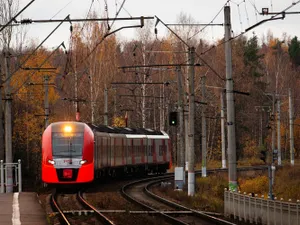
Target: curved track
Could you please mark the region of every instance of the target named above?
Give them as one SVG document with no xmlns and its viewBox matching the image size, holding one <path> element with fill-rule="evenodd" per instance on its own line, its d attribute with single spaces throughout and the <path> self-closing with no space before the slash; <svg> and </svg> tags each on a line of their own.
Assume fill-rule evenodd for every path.
<svg viewBox="0 0 300 225">
<path fill-rule="evenodd" d="M 172 179 L 173 176 L 163 176 L 165 177 L 143 179 L 143 180 L 136 181 L 123 186 L 122 191 L 123 196 L 129 200 L 139 205 L 146 210 L 145 213 L 153 214 L 153 216 L 159 216 L 163 217 L 172 224 L 183 224 L 187 225 L 190 224 L 201 225 L 224 224 L 233 225 L 233 223 L 211 216 L 207 215 L 207 214 L 190 209 L 176 204 L 171 204 L 171 202 L 163 201 L 163 197 L 158 200 L 158 196 L 153 196 L 148 189 L 149 185 Z"/>
</svg>

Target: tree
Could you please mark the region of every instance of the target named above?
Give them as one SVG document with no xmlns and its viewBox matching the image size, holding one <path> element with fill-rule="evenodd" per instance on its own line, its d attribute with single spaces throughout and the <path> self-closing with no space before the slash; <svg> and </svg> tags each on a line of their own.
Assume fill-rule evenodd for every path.
<svg viewBox="0 0 300 225">
<path fill-rule="evenodd" d="M 259 51 L 260 49 L 258 45 L 258 40 L 256 35 L 254 36 L 248 40 L 245 46 L 244 53 L 244 63 L 246 67 L 248 70 L 248 75 L 250 75 L 257 78 L 263 76 L 263 72 L 262 70 L 263 68 L 261 60 L 264 56 L 263 54 L 259 54 Z"/>
<path fill-rule="evenodd" d="M 295 36 L 288 45 L 288 51 L 290 58 L 293 63 L 294 66 L 296 67 L 300 65 L 300 43 L 297 39 L 297 36 Z"/>
</svg>

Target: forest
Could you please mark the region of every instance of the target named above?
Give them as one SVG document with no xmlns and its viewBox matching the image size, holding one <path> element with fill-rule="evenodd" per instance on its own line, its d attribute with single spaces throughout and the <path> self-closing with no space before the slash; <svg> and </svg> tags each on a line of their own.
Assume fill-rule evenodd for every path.
<svg viewBox="0 0 300 225">
<path fill-rule="evenodd" d="M 187 65 L 187 48 L 179 39 L 170 32 L 159 38 L 152 22 L 147 22 L 143 28 L 137 29 L 135 39 L 125 41 L 116 34 L 108 35 L 109 29 L 106 22 L 84 22 L 70 25 L 70 38 L 64 43 L 59 44 L 56 49 L 49 49 L 42 46 L 38 48 L 39 43 L 26 37 L 26 27 L 10 27 L 1 32 L 1 41 L 2 53 L 0 57 L 2 77 L 0 81 L 2 101 L 0 107 L 2 122 L 0 126 L 0 159 L 5 159 L 4 125 L 5 117 L 4 112 L 6 101 L 12 100 L 12 135 L 13 162 L 20 158 L 28 173 L 38 173 L 41 148 L 41 136 L 45 127 L 45 91 L 47 90 L 49 105 L 49 122 L 75 120 L 76 112 L 80 112 L 80 120 L 89 123 L 104 124 L 105 110 L 105 91 L 108 97 L 108 126 L 124 126 L 135 127 L 142 127 L 165 130 L 176 141 L 176 127 L 170 127 L 168 123 L 169 112 L 177 110 L 178 102 L 177 74 L 175 65 L 180 65 L 186 88 L 188 70 Z M 275 104 L 280 103 L 280 128 L 282 159 L 288 161 L 290 156 L 289 133 L 289 103 L 288 94 L 291 89 L 294 111 L 293 115 L 295 144 L 295 159 L 299 158 L 300 141 L 298 137 L 300 132 L 299 95 L 297 91 L 299 86 L 300 42 L 297 38 L 284 34 L 280 37 L 274 37 L 271 29 L 266 37 L 258 37 L 255 33 L 242 35 L 231 40 L 234 89 L 237 151 L 237 159 L 259 158 L 260 150 L 270 151 L 272 129 L 276 129 L 278 113 L 272 111 L 273 101 L 271 95 L 275 94 Z M 195 113 L 195 155 L 196 163 L 201 162 L 201 111 L 205 109 L 207 129 L 207 160 L 221 160 L 221 106 L 220 97 L 225 88 L 226 76 L 224 38 L 213 42 L 203 37 L 188 38 L 196 31 L 196 27 L 185 28 L 180 26 L 173 28 L 174 32 L 190 45 L 194 46 L 197 54 L 196 63 L 200 65 L 195 67 L 195 102 L 202 102 L 201 79 L 206 78 L 206 105 L 196 104 Z M 178 23 L 191 22 L 191 17 L 181 14 Z M 174 159 L 176 156 L 176 143 L 173 147 Z M 100 17 L 95 13 L 90 17 Z M 29 44 L 25 46 L 25 39 Z M 47 89 L 44 82 L 48 82 Z"/>
</svg>

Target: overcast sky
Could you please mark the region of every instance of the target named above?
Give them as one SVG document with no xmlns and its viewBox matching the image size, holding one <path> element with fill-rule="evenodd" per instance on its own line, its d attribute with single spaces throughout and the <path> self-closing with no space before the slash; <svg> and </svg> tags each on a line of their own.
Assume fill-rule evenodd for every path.
<svg viewBox="0 0 300 225">
<path fill-rule="evenodd" d="M 124 5 L 118 17 L 158 16 L 164 23 L 174 23 L 178 22 L 179 13 L 183 13 L 192 17 L 197 23 L 210 23 L 213 19 L 214 23 L 224 23 L 224 11 L 220 11 L 227 1 L 225 0 L 126 0 Z M 114 17 L 121 4 L 125 0 L 35 0 L 21 15 L 18 20 L 26 18 L 35 19 L 63 19 L 69 14 L 72 19 L 85 18 L 91 6 L 93 11 L 103 15 L 107 1 L 107 9 L 110 17 Z M 231 7 L 232 30 L 235 36 L 240 33 L 250 26 L 262 20 L 270 17 L 262 16 L 257 13 L 263 8 L 269 8 L 269 12 L 279 12 L 300 1 L 292 0 L 233 0 L 228 2 Z M 270 30 L 276 37 L 281 37 L 284 32 L 291 36 L 296 36 L 300 37 L 300 26 L 298 21 L 300 20 L 300 14 L 291 15 L 289 13 L 284 20 L 269 21 L 250 31 L 250 36 L 254 31 L 260 38 Z M 28 31 L 27 37 L 34 39 L 38 44 L 58 25 L 54 23 L 43 24 L 39 23 L 26 26 Z M 68 44 L 69 36 L 69 24 L 65 23 L 48 39 L 45 45 L 50 48 L 58 46 L 63 40 Z M 203 37 L 209 41 L 214 41 L 224 36 L 224 27 L 210 27 L 206 28 L 202 35 L 197 37 Z M 118 38 L 127 40 L 135 39 L 136 29 L 125 29 L 117 32 Z M 113 30 L 123 26 L 133 25 L 124 21 L 114 23 Z M 300 2 L 287 11 L 288 12 L 300 12 Z M 166 28 L 159 23 L 158 28 L 160 34 L 164 34 Z M 20 0 L 20 9 L 30 2 L 30 0 Z M 139 21 L 134 23 L 138 25 Z"/>
</svg>

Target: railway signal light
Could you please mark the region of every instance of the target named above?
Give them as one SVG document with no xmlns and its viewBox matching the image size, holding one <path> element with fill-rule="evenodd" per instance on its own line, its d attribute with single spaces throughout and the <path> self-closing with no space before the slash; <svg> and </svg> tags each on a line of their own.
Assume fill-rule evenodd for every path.
<svg viewBox="0 0 300 225">
<path fill-rule="evenodd" d="M 169 125 L 172 126 L 177 126 L 178 123 L 177 118 L 177 112 L 170 112 L 169 115 Z"/>
<path fill-rule="evenodd" d="M 279 150 L 275 149 L 273 151 L 273 162 L 277 160 L 278 158 L 278 151 Z"/>
<path fill-rule="evenodd" d="M 261 151 L 261 154 L 260 159 L 265 162 L 264 163 L 266 162 L 266 151 Z"/>
</svg>

